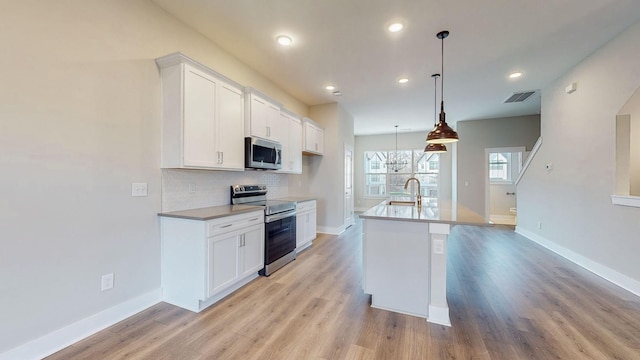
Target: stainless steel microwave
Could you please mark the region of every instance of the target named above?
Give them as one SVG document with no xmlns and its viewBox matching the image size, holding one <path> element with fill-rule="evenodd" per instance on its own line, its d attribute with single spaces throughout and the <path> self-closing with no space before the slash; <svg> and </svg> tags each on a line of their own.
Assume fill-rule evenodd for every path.
<svg viewBox="0 0 640 360">
<path fill-rule="evenodd" d="M 245 168 L 276 170 L 281 169 L 282 147 L 280 143 L 259 138 L 249 137 L 245 137 Z"/>
</svg>

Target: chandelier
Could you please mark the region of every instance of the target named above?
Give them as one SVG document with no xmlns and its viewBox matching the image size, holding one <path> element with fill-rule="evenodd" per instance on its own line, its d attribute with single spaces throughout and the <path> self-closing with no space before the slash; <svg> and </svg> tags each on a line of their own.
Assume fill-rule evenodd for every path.
<svg viewBox="0 0 640 360">
<path fill-rule="evenodd" d="M 399 125 L 395 125 L 395 158 L 392 160 L 387 162 L 386 164 L 387 168 L 395 172 L 397 172 L 405 168 L 406 165 L 408 164 L 406 160 L 400 160 L 399 157 L 397 142 L 398 126 Z"/>
</svg>

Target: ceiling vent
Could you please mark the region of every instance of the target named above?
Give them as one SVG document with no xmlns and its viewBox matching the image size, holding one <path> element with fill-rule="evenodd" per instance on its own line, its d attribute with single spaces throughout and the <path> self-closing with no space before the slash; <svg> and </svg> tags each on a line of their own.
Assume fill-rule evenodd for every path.
<svg viewBox="0 0 640 360">
<path fill-rule="evenodd" d="M 513 103 L 522 102 L 530 98 L 535 92 L 536 91 L 524 91 L 526 92 L 521 92 L 515 93 L 505 100 L 504 103 Z"/>
</svg>

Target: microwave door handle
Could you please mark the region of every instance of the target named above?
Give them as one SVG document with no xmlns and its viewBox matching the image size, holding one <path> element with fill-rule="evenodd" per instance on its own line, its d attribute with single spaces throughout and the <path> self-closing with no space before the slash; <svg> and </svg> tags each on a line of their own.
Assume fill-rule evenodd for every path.
<svg viewBox="0 0 640 360">
<path fill-rule="evenodd" d="M 280 161 L 280 156 L 278 151 L 276 146 L 275 148 L 274 146 L 275 158 L 275 164 L 277 165 Z"/>
</svg>

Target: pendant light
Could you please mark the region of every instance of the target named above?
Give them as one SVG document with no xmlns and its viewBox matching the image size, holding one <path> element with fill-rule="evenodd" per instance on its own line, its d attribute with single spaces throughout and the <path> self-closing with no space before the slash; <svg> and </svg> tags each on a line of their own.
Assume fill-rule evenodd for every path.
<svg viewBox="0 0 640 360">
<path fill-rule="evenodd" d="M 447 149 L 445 145 L 441 143 L 428 143 L 425 148 L 424 152 L 432 154 L 439 153 L 443 153 L 447 151 Z M 434 79 L 434 130 L 437 125 L 437 80 L 440 74 L 434 74 L 430 76 Z"/>
<path fill-rule="evenodd" d="M 395 133 L 395 159 L 386 163 L 387 167 L 395 172 L 397 172 L 401 170 L 407 165 L 407 161 L 405 160 L 400 161 L 398 155 L 397 139 L 398 129 L 398 125 L 395 125 L 396 130 Z"/>
<path fill-rule="evenodd" d="M 438 124 L 436 126 L 427 136 L 427 143 L 449 143 L 458 141 L 458 135 L 446 122 L 445 117 L 443 96 L 444 72 L 444 39 L 449 36 L 449 31 L 442 31 L 437 34 L 438 39 L 442 40 L 442 67 L 441 96 L 441 110 Z"/>
</svg>

